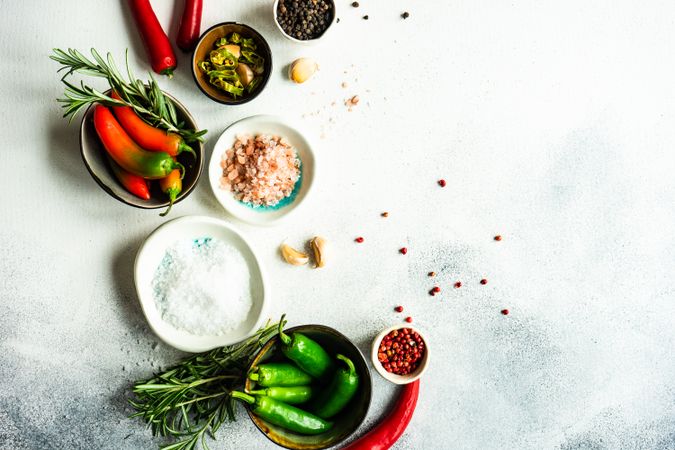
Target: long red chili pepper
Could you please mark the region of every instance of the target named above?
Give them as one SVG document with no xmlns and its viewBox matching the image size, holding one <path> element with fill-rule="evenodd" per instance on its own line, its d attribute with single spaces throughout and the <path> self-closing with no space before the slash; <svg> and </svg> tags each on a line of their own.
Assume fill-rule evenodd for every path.
<svg viewBox="0 0 675 450">
<path fill-rule="evenodd" d="M 177 196 L 182 190 L 182 182 L 181 175 L 180 171 L 176 169 L 171 172 L 168 176 L 159 180 L 159 184 L 162 192 L 168 195 L 170 200 L 170 204 L 168 208 L 165 212 L 161 213 L 160 212 L 160 216 L 166 216 L 170 211 L 175 201 Z"/>
<path fill-rule="evenodd" d="M 94 108 L 94 125 L 99 137 L 110 157 L 125 170 L 147 179 L 155 179 L 164 178 L 177 168 L 184 172 L 184 167 L 165 152 L 150 152 L 139 147 L 124 130 L 107 107 L 97 104 Z"/>
<path fill-rule="evenodd" d="M 162 28 L 150 4 L 149 0 L 129 0 L 129 4 L 149 57 L 152 68 L 156 73 L 171 76 L 173 71 L 177 65 L 177 60 L 170 42 L 166 34 Z"/>
<path fill-rule="evenodd" d="M 135 142 L 143 148 L 150 151 L 163 151 L 174 157 L 185 150 L 195 156 L 194 150 L 184 142 L 183 138 L 179 134 L 156 128 L 150 125 L 137 115 L 133 108 L 126 106 L 113 106 L 112 109 L 117 119 L 125 130 Z M 121 100 L 119 95 L 113 91 L 111 95 L 114 99 Z"/>
<path fill-rule="evenodd" d="M 192 51 L 200 35 L 200 30 L 202 14 L 202 0 L 185 0 L 185 5 L 182 17 L 180 23 L 176 42 L 179 48 L 186 52 Z"/>
<path fill-rule="evenodd" d="M 137 175 L 131 174 L 123 169 L 110 158 L 108 158 L 113 174 L 127 191 L 144 200 L 150 200 L 150 194 L 147 180 Z"/>
<path fill-rule="evenodd" d="M 344 450 L 387 450 L 397 441 L 404 432 L 408 425 L 415 409 L 419 394 L 419 379 L 404 386 L 392 411 L 378 424 L 369 432 L 343 449 Z"/>
</svg>

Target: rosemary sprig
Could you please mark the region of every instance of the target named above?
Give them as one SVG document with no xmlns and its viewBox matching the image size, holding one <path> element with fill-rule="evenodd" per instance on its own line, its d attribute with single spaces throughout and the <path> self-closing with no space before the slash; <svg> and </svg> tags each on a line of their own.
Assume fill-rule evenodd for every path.
<svg viewBox="0 0 675 450">
<path fill-rule="evenodd" d="M 268 323 L 248 339 L 238 344 L 219 348 L 189 358 L 172 368 L 147 380 L 135 383 L 133 390 L 136 398 L 128 400 L 136 412 L 131 416 L 143 418 L 152 429 L 153 435 L 170 436 L 180 440 L 162 447 L 166 450 L 194 450 L 200 443 L 203 449 L 208 449 L 206 438 L 207 434 L 215 439 L 214 434 L 226 420 L 235 420 L 235 402 L 229 395 L 230 391 L 240 388 L 245 380 L 247 369 L 261 347 L 272 337 L 277 334 L 279 323 L 272 324 Z M 279 322 L 285 324 L 284 315 Z"/>
<path fill-rule="evenodd" d="M 179 122 L 173 103 L 167 99 L 160 89 L 152 74 L 147 84 L 135 77 L 129 67 L 128 58 L 128 50 L 125 56 L 127 79 L 123 77 L 109 52 L 105 61 L 95 49 L 91 49 L 91 53 L 94 60 L 90 60 L 77 50 L 73 49 L 64 50 L 54 49 L 50 58 L 63 66 L 57 72 L 64 72 L 61 80 L 66 86 L 63 98 L 57 99 L 65 110 L 64 117 L 70 117 L 70 121 L 83 109 L 94 103 L 101 103 L 108 106 L 121 105 L 130 106 L 150 124 L 181 135 L 186 142 L 203 141 L 203 136 L 208 130 L 195 130 L 186 128 L 184 122 Z M 79 86 L 69 82 L 66 78 L 75 73 L 83 74 L 107 79 L 110 88 L 119 94 L 121 100 L 114 99 L 85 84 L 81 81 Z"/>
</svg>

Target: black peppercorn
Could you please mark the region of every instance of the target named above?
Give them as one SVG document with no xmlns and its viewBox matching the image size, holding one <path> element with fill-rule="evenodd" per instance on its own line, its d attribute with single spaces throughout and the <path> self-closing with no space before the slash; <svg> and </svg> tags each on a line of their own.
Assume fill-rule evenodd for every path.
<svg viewBox="0 0 675 450">
<path fill-rule="evenodd" d="M 351 4 L 352 7 L 357 8 L 359 7 L 359 2 L 355 1 Z"/>
<path fill-rule="evenodd" d="M 364 15 L 363 18 L 363 20 L 368 20 L 369 18 L 369 16 L 368 15 Z"/>
<path fill-rule="evenodd" d="M 404 19 L 406 19 L 411 15 L 407 12 L 403 12 L 405 13 L 402 13 L 401 17 Z"/>
</svg>

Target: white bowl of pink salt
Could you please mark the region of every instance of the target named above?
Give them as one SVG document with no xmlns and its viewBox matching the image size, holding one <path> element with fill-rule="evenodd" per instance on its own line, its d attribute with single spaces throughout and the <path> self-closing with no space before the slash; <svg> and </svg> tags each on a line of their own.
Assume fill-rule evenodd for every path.
<svg viewBox="0 0 675 450">
<path fill-rule="evenodd" d="M 306 199 L 314 181 L 316 169 L 316 157 L 308 134 L 301 132 L 299 127 L 286 119 L 280 117 L 267 115 L 258 115 L 246 118 L 232 124 L 223 133 L 215 144 L 209 165 L 209 178 L 212 190 L 217 200 L 230 215 L 247 223 L 259 225 L 270 225 L 296 211 Z"/>
<path fill-rule="evenodd" d="M 142 308 L 150 326 L 160 339 L 178 349 L 190 352 L 199 352 L 241 341 L 259 329 L 264 315 L 267 289 L 263 272 L 258 259 L 246 239 L 230 225 L 220 219 L 198 216 L 185 216 L 167 222 L 152 232 L 141 247 L 137 255 L 134 271 L 136 289 Z"/>
</svg>

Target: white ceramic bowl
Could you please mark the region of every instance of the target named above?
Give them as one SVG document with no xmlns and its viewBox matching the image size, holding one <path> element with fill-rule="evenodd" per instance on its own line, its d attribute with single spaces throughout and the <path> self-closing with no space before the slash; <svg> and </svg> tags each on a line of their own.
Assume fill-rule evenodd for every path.
<svg viewBox="0 0 675 450">
<path fill-rule="evenodd" d="M 274 22 L 277 27 L 283 36 L 293 42 L 300 44 L 307 45 L 311 45 L 317 43 L 325 37 L 336 22 L 337 18 L 337 6 L 334 0 L 331 1 L 333 8 L 334 13 L 331 21 L 325 31 L 318 37 L 313 39 L 307 40 L 303 40 L 297 39 L 287 34 L 281 26 L 278 21 L 277 17 L 277 13 L 279 0 L 275 0 L 273 4 L 273 14 Z"/>
<path fill-rule="evenodd" d="M 281 117 L 266 115 L 256 115 L 238 121 L 229 126 L 220 136 L 214 147 L 209 164 L 209 179 L 212 190 L 217 200 L 229 214 L 242 221 L 257 225 L 272 225 L 298 208 L 304 201 L 310 191 L 316 177 L 316 155 L 307 133 L 301 132 L 298 126 L 290 121 Z M 277 209 L 263 208 L 254 208 L 237 200 L 232 193 L 221 188 L 220 183 L 223 171 L 221 166 L 222 156 L 234 143 L 237 136 L 244 135 L 254 136 L 260 134 L 267 134 L 283 136 L 296 151 L 301 162 L 301 184 L 293 201 Z"/>
<path fill-rule="evenodd" d="M 162 341 L 178 349 L 189 352 L 200 352 L 241 341 L 255 332 L 261 324 L 266 306 L 266 297 L 269 296 L 264 274 L 257 257 L 245 239 L 230 225 L 223 220 L 201 216 L 185 216 L 164 223 L 150 234 L 140 248 L 136 258 L 134 270 L 135 285 L 142 309 L 151 328 Z M 247 318 L 237 329 L 222 335 L 200 336 L 178 329 L 162 319 L 154 300 L 152 282 L 155 272 L 165 255 L 167 248 L 181 240 L 196 239 L 210 237 L 224 241 L 240 252 L 246 262 L 250 274 L 253 304 Z"/>
<path fill-rule="evenodd" d="M 420 378 L 427 369 L 429 361 L 429 346 L 428 341 L 424 335 L 416 328 L 407 324 L 401 325 L 399 324 L 385 329 L 377 335 L 373 342 L 371 352 L 371 360 L 374 367 L 379 374 L 390 382 L 401 385 L 410 383 Z M 416 370 L 406 375 L 398 375 L 386 371 L 378 359 L 378 351 L 380 344 L 384 337 L 394 330 L 402 329 L 407 328 L 411 329 L 419 334 L 425 344 L 425 352 L 422 360 Z"/>
</svg>

